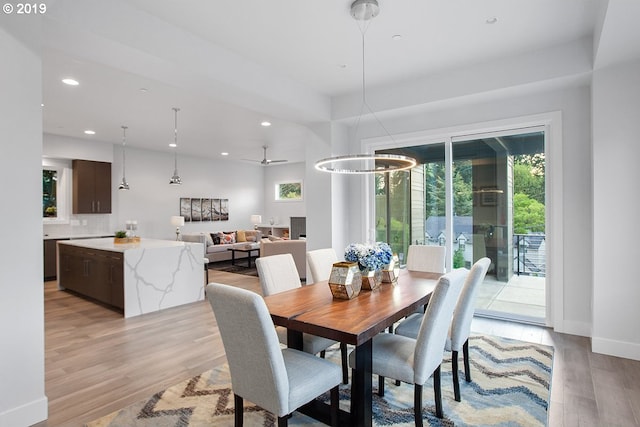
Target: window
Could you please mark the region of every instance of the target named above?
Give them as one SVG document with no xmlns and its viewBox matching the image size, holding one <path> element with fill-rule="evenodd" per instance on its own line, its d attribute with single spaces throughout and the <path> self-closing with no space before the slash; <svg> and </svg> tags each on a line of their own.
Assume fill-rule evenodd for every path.
<svg viewBox="0 0 640 427">
<path fill-rule="evenodd" d="M 42 208 L 43 218 L 52 218 L 54 219 L 58 217 L 58 174 L 57 170 L 43 169 L 42 174 L 43 191 L 42 196 Z"/>
<path fill-rule="evenodd" d="M 275 201 L 299 201 L 303 200 L 303 186 L 301 180 L 296 182 L 289 182 L 277 183 L 275 187 Z"/>
</svg>

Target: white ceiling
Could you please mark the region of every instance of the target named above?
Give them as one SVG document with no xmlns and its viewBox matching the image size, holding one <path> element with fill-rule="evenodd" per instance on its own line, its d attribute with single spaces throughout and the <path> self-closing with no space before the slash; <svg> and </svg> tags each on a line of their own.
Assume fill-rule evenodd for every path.
<svg viewBox="0 0 640 427">
<path fill-rule="evenodd" d="M 221 151 L 228 151 L 233 159 L 262 159 L 262 144 L 270 147 L 269 157 L 303 161 L 306 123 L 331 120 L 331 97 L 362 91 L 361 37 L 358 23 L 349 16 L 350 0 L 214 0 L 50 0 L 43 22 L 43 126 L 46 133 L 114 143 L 121 143 L 121 125 L 128 125 L 127 145 L 167 151 L 173 138 L 173 106 L 181 108 L 178 118 L 179 152 L 217 158 Z M 599 5 L 597 0 L 379 0 L 381 12 L 371 23 L 366 34 L 366 87 L 388 85 L 475 64 L 548 48 L 559 44 L 593 36 Z M 70 75 L 81 82 L 76 88 L 61 84 L 61 79 Z M 259 125 L 265 118 L 274 124 L 267 129 Z M 84 129 L 95 129 L 96 135 L 90 137 L 83 134 Z M 499 20 L 490 26 L 485 20 L 495 16 Z M 400 40 L 391 39 L 393 35 L 402 35 Z"/>
</svg>

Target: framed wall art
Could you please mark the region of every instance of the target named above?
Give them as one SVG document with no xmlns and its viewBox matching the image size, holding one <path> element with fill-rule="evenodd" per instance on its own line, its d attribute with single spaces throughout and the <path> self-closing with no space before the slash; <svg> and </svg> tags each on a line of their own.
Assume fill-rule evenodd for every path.
<svg viewBox="0 0 640 427">
<path fill-rule="evenodd" d="M 189 198 L 180 198 L 180 216 L 184 216 L 185 222 L 187 222 L 191 221 L 191 199 Z"/>
</svg>

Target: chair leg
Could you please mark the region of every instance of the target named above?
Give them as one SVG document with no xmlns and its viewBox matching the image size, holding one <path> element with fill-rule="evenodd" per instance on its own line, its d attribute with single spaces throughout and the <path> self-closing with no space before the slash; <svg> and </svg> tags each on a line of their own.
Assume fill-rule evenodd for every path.
<svg viewBox="0 0 640 427">
<path fill-rule="evenodd" d="M 458 351 L 452 351 L 452 375 L 455 401 L 461 402 L 460 393 L 459 379 L 458 366 Z"/>
<path fill-rule="evenodd" d="M 345 343 L 340 343 L 341 357 L 342 368 L 343 378 L 343 384 L 348 384 L 348 363 L 347 344 Z"/>
<path fill-rule="evenodd" d="M 287 415 L 288 416 L 278 417 L 278 427 L 287 427 L 288 425 L 288 420 L 289 416 Z"/>
<path fill-rule="evenodd" d="M 469 357 L 469 353 L 468 338 L 463 345 L 463 355 L 464 359 L 465 375 L 466 382 L 471 382 L 470 367 Z"/>
<path fill-rule="evenodd" d="M 234 426 L 237 427 L 242 427 L 243 425 L 243 398 L 240 396 L 234 393 Z"/>
<path fill-rule="evenodd" d="M 395 384 L 396 386 L 400 386 L 401 385 L 401 381 L 399 380 L 395 380 Z"/>
<path fill-rule="evenodd" d="M 320 357 L 324 359 L 326 354 L 325 350 L 322 350 L 320 353 Z"/>
<path fill-rule="evenodd" d="M 331 426 L 336 427 L 339 425 L 339 387 L 337 386 L 332 388 L 330 392 L 331 412 Z"/>
<path fill-rule="evenodd" d="M 380 375 L 378 375 L 378 394 L 380 397 L 384 397 L 385 389 L 385 377 Z"/>
<path fill-rule="evenodd" d="M 414 384 L 414 411 L 415 427 L 423 427 L 422 412 L 422 385 Z"/>
<path fill-rule="evenodd" d="M 443 418 L 442 402 L 441 387 L 441 366 L 439 365 L 436 369 L 433 374 L 434 396 L 435 403 L 436 409 L 436 416 L 439 418 Z"/>
</svg>

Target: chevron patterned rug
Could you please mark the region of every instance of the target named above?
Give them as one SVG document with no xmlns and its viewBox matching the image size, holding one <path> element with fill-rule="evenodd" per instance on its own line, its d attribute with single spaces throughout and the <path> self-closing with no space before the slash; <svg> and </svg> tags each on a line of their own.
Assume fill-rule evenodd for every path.
<svg viewBox="0 0 640 427">
<path fill-rule="evenodd" d="M 435 418 L 432 382 L 425 384 L 423 396 L 425 425 L 436 426 L 546 426 L 551 383 L 553 348 L 546 346 L 490 336 L 473 336 L 470 341 L 472 383 L 464 382 L 464 372 L 460 373 L 462 402 L 455 402 L 452 387 L 450 353 L 446 353 L 442 371 L 442 379 L 444 419 Z M 227 365 L 223 365 L 180 383 L 156 394 L 150 398 L 87 424 L 87 427 L 131 427 L 233 426 L 233 397 Z M 413 426 L 413 385 L 403 384 L 397 388 L 388 378 L 384 398 L 373 395 L 374 426 Z M 244 417 L 246 426 L 273 426 L 276 420 L 271 414 L 245 400 Z M 299 413 L 295 413 L 289 421 L 290 426 L 318 426 L 322 424 Z M 350 389 L 348 385 L 340 388 L 340 404 L 342 409 L 349 410 Z M 327 350 L 327 358 L 339 364 L 340 351 L 337 347 Z M 378 382 L 374 379 L 374 392 Z M 459 367 L 463 366 L 461 357 Z"/>
</svg>

